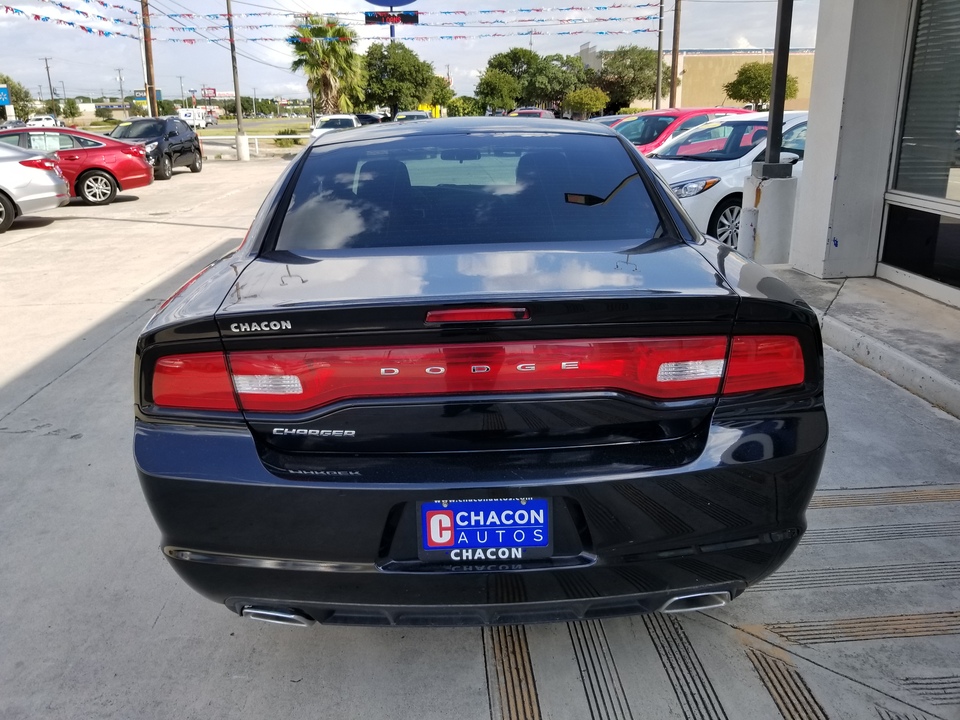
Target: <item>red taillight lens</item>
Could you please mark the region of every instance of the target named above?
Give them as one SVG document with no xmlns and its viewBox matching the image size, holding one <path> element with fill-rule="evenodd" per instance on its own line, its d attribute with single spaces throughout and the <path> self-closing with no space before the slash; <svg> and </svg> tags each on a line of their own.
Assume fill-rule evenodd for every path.
<svg viewBox="0 0 960 720">
<path fill-rule="evenodd" d="M 237 411 L 234 391 L 223 353 L 211 352 L 168 356 L 156 361 L 152 384 L 152 395 L 154 404 L 160 407 L 169 408 L 206 410 Z"/>
<path fill-rule="evenodd" d="M 467 345 L 307 350 L 288 350 L 272 352 L 243 351 L 228 354 L 231 373 L 243 409 L 261 412 L 301 412 L 351 398 L 419 396 L 494 393 L 601 390 L 616 390 L 659 399 L 677 399 L 716 395 L 723 372 L 728 340 L 722 337 L 619 339 L 491 343 Z"/>
<path fill-rule="evenodd" d="M 60 174 L 59 166 L 56 161 L 45 158 L 37 158 L 35 159 L 23 160 L 19 163 L 24 166 L 36 169 L 55 172 Z"/>
<path fill-rule="evenodd" d="M 791 336 L 738 336 L 734 338 L 723 390 L 724 395 L 791 386 L 802 384 L 805 376 L 805 367 L 802 351 L 798 338 Z"/>
<path fill-rule="evenodd" d="M 129 145 L 120 148 L 122 153 L 133 156 L 144 158 L 145 156 L 145 150 L 144 146 L 140 145 Z"/>
<path fill-rule="evenodd" d="M 530 318 L 529 310 L 523 308 L 470 308 L 466 309 L 454 309 L 427 311 L 425 322 L 430 323 L 461 322 L 476 322 L 526 320 Z"/>
</svg>

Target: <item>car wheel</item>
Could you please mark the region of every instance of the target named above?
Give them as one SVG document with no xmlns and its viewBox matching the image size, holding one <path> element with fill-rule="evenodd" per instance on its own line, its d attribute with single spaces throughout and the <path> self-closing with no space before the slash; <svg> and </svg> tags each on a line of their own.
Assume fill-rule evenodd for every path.
<svg viewBox="0 0 960 720">
<path fill-rule="evenodd" d="M 715 210 L 708 229 L 708 233 L 719 240 L 720 242 L 733 248 L 737 247 L 739 234 L 742 205 L 742 200 L 738 197 L 730 197 L 721 202 Z"/>
<path fill-rule="evenodd" d="M 190 171 L 193 173 L 198 173 L 202 170 L 203 162 L 202 154 L 199 152 L 195 152 L 195 157 L 193 162 L 189 166 Z"/>
<path fill-rule="evenodd" d="M 77 195 L 85 202 L 90 205 L 106 205 L 113 201 L 117 193 L 117 185 L 115 181 L 108 173 L 98 170 L 93 170 L 81 176 L 77 183 Z"/>
<path fill-rule="evenodd" d="M 12 225 L 16 212 L 15 207 L 12 201 L 0 192 L 0 233 L 4 232 Z"/>
<path fill-rule="evenodd" d="M 158 159 L 155 174 L 156 179 L 163 180 L 171 179 L 173 167 L 172 161 L 169 155 L 164 154 Z"/>
</svg>

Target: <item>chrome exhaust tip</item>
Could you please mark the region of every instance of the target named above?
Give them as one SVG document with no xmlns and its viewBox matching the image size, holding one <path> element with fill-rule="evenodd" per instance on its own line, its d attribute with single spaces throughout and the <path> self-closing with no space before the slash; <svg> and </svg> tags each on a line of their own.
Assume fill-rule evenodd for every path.
<svg viewBox="0 0 960 720">
<path fill-rule="evenodd" d="M 722 607 L 732 600 L 729 591 L 718 592 L 698 593 L 673 597 L 660 608 L 659 612 L 667 614 L 699 611 Z"/>
<path fill-rule="evenodd" d="M 294 610 L 280 608 L 276 608 L 252 606 L 244 606 L 239 614 L 243 617 L 269 623 L 289 626 L 304 627 L 308 627 L 314 624 L 314 620 Z"/>
</svg>

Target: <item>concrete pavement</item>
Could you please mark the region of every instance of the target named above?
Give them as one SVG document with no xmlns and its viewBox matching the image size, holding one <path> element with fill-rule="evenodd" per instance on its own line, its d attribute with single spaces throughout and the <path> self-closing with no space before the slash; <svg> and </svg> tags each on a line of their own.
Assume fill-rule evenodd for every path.
<svg viewBox="0 0 960 720">
<path fill-rule="evenodd" d="M 244 164 L 209 162 L 201 174 L 175 173 L 173 180 L 136 191 L 139 199 L 102 208 L 70 207 L 0 235 L 0 302 L 8 334 L 0 353 L 0 718 L 24 718 L 504 718 L 875 719 L 960 718 L 960 572 L 955 550 L 960 531 L 960 421 L 833 350 L 827 349 L 827 397 L 833 434 L 821 482 L 809 513 L 810 531 L 785 568 L 726 608 L 687 616 L 652 616 L 580 623 L 486 629 L 281 628 L 242 620 L 185 588 L 158 552 L 158 534 L 137 483 L 132 460 L 131 369 L 135 337 L 155 306 L 209 259 L 238 243 L 271 183 L 286 165 L 279 160 Z M 503 593 L 523 593 L 515 576 L 503 579 Z"/>
</svg>

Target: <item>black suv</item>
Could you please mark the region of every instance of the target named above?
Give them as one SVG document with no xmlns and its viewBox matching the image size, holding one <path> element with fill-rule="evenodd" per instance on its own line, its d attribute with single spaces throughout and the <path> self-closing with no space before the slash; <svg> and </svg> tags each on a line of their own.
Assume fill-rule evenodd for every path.
<svg viewBox="0 0 960 720">
<path fill-rule="evenodd" d="M 195 131 L 178 118 L 167 117 L 165 118 L 139 118 L 123 121 L 108 134 L 115 138 L 143 142 L 145 146 L 147 160 L 154 168 L 154 178 L 161 180 L 170 179 L 174 167 L 189 167 L 190 172 L 201 172 L 203 160 L 201 142 Z"/>
</svg>

